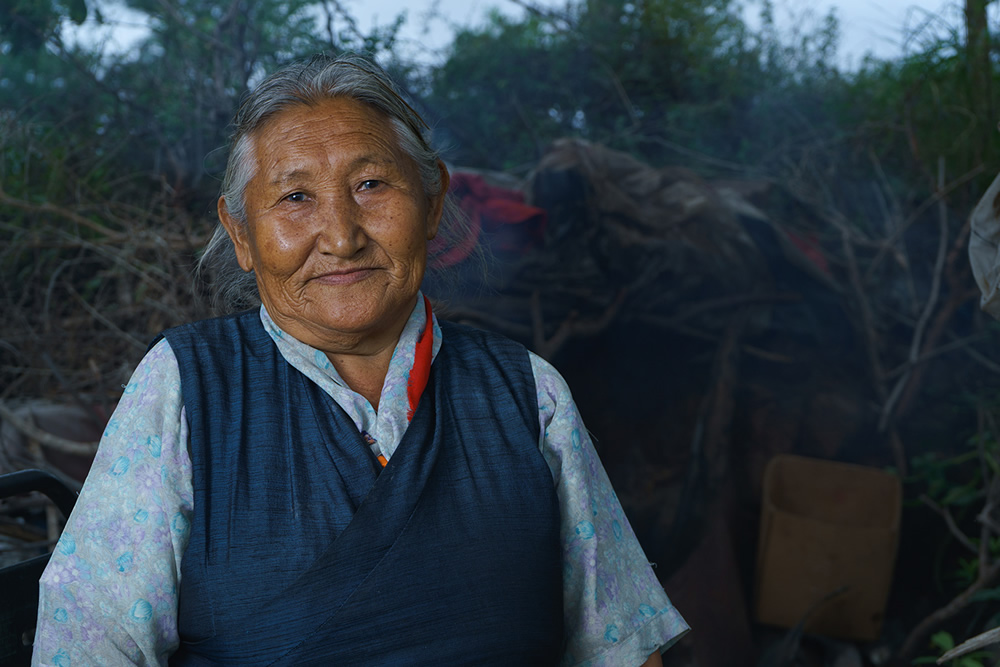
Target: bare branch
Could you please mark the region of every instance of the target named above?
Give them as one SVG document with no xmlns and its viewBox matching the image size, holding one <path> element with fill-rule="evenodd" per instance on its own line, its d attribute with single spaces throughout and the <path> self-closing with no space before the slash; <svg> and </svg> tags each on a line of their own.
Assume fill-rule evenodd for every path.
<svg viewBox="0 0 1000 667">
<path fill-rule="evenodd" d="M 914 329 L 909 352 L 909 362 L 914 365 L 919 356 L 925 330 L 936 307 L 947 256 L 948 244 L 948 223 L 947 210 L 941 198 L 939 216 L 939 239 L 938 250 L 933 273 L 930 293 L 920 317 Z M 884 403 L 878 425 L 880 432 L 885 430 L 896 405 L 912 376 L 912 366 L 897 382 Z M 944 188 L 944 160 L 942 156 L 939 160 L 939 190 Z"/>
<path fill-rule="evenodd" d="M 985 632 L 966 641 L 943 654 L 937 661 L 939 665 L 972 652 L 1000 642 L 1000 626 Z"/>
<path fill-rule="evenodd" d="M 957 526 L 951 513 L 948 509 L 942 507 L 925 494 L 921 494 L 920 501 L 942 517 L 945 521 L 952 535 L 965 547 L 974 554 L 979 554 L 979 549 L 963 531 Z"/>
<path fill-rule="evenodd" d="M 891 379 L 904 373 L 939 356 L 958 350 L 962 350 L 978 359 L 983 358 L 996 372 L 1000 372 L 1000 365 L 995 364 L 970 347 L 975 343 L 984 339 L 986 335 L 980 334 L 956 340 L 923 353 L 915 360 L 908 360 L 886 373 L 886 378 Z"/>
<path fill-rule="evenodd" d="M 613 302 L 609 305 L 598 319 L 590 321 L 578 321 L 578 314 L 574 311 L 563 321 L 551 338 L 545 339 L 544 323 L 539 289 L 532 293 L 531 304 L 532 326 L 535 351 L 542 359 L 550 360 L 569 339 L 574 336 L 593 336 L 606 329 L 614 320 L 625 297 L 625 290 L 621 291 Z"/>
<path fill-rule="evenodd" d="M 68 289 L 78 302 L 92 317 L 106 326 L 118 334 L 138 350 L 145 352 L 148 346 L 143 343 L 130 334 L 126 332 L 86 302 L 72 287 L 68 287 Z"/>
<path fill-rule="evenodd" d="M 985 571 L 981 571 L 975 582 L 954 598 L 947 604 L 926 617 L 910 632 L 899 651 L 899 658 L 906 660 L 915 654 L 919 643 L 929 631 L 941 623 L 951 618 L 968 605 L 976 593 L 993 583 L 1000 574 L 1000 561 L 998 561 Z"/>
<path fill-rule="evenodd" d="M 96 453 L 98 445 L 96 442 L 86 443 L 77 442 L 56 436 L 41 429 L 30 422 L 21 418 L 0 400 L 0 417 L 28 438 L 32 439 L 44 446 L 60 452 L 81 456 L 90 456 Z"/>
<path fill-rule="evenodd" d="M 40 204 L 36 204 L 10 196 L 0 186 L 0 204 L 5 204 L 34 214 L 52 214 L 63 218 L 103 235 L 108 242 L 120 242 L 125 240 L 125 235 L 120 232 L 114 231 L 103 225 L 64 207 L 55 205 L 47 201 Z"/>
<path fill-rule="evenodd" d="M 980 164 L 953 181 L 937 189 L 931 196 L 912 211 L 902 224 L 897 227 L 892 235 L 879 244 L 881 249 L 871 262 L 865 276 L 866 283 L 870 280 L 885 254 L 893 248 L 908 228 L 918 221 L 925 211 L 936 205 L 940 205 L 950 193 L 982 174 L 985 169 L 985 164 Z"/>
</svg>

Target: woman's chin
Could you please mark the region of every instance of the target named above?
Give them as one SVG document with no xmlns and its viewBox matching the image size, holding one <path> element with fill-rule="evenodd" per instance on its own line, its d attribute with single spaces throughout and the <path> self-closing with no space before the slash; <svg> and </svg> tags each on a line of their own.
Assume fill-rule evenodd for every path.
<svg viewBox="0 0 1000 667">
<path fill-rule="evenodd" d="M 324 307 L 317 305 L 303 313 L 299 313 L 292 327 L 297 331 L 289 331 L 292 335 L 315 348 L 327 351 L 335 351 L 342 346 L 353 347 L 363 341 L 366 349 L 371 343 L 379 347 L 388 339 L 395 341 L 410 315 L 411 308 L 385 308 L 383 304 L 359 304 L 354 307 L 346 307 L 342 301 L 328 307 Z"/>
</svg>

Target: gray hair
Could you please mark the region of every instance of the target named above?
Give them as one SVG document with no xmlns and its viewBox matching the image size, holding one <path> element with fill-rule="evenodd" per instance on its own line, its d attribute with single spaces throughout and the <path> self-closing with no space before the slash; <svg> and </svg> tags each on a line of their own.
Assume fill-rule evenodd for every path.
<svg viewBox="0 0 1000 667">
<path fill-rule="evenodd" d="M 386 115 L 397 136 L 400 146 L 416 163 L 424 191 L 429 197 L 439 195 L 443 186 L 438 165 L 439 153 L 430 146 L 427 136 L 429 128 L 420 116 L 403 98 L 402 94 L 383 68 L 368 58 L 355 54 L 344 54 L 337 56 L 317 55 L 282 68 L 267 77 L 245 97 L 233 121 L 234 130 L 230 140 L 231 147 L 221 189 L 229 214 L 241 225 L 247 225 L 246 189 L 258 168 L 253 154 L 255 134 L 274 116 L 290 108 L 316 105 L 324 100 L 337 97 L 350 98 L 366 104 Z M 197 264 L 197 275 L 211 274 L 213 306 L 223 312 L 259 305 L 260 301 L 254 272 L 243 272 L 237 261 L 234 246 L 220 221 Z M 468 222 L 450 196 L 446 196 L 438 236 L 447 246 L 465 237 L 468 232 Z"/>
</svg>

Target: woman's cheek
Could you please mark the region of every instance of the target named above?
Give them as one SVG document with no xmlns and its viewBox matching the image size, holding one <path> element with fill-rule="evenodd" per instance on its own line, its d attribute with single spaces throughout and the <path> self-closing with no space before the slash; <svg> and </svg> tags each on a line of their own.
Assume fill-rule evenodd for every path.
<svg viewBox="0 0 1000 667">
<path fill-rule="evenodd" d="M 272 266 L 283 266 L 303 262 L 313 244 L 309 242 L 308 228 L 304 225 L 286 224 L 279 224 L 266 231 L 261 240 L 261 252 L 265 261 Z"/>
</svg>

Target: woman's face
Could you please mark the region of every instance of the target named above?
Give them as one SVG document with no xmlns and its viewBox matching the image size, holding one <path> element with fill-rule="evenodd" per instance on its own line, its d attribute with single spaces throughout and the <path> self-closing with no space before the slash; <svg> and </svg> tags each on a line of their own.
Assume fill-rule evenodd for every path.
<svg viewBox="0 0 1000 667">
<path fill-rule="evenodd" d="M 316 348 L 332 353 L 367 353 L 394 345 L 413 307 L 425 267 L 427 242 L 436 235 L 449 175 L 441 163 L 443 194 L 429 198 L 424 192 L 415 162 L 402 150 L 386 115 L 352 99 L 334 98 L 315 106 L 300 106 L 282 111 L 253 135 L 256 172 L 246 191 L 247 226 L 242 227 L 228 215 L 223 198 L 219 203 L 220 218 L 232 237 L 241 268 L 255 271 L 261 299 L 273 319 L 285 331 Z"/>
</svg>

